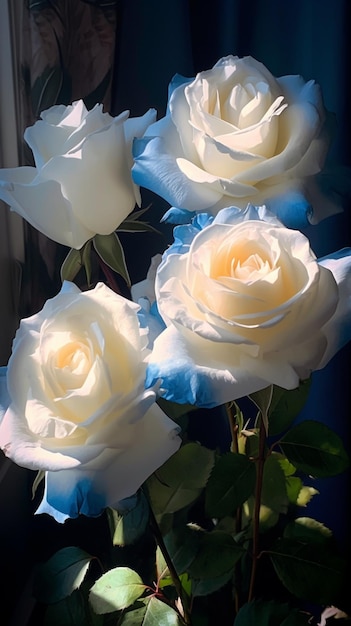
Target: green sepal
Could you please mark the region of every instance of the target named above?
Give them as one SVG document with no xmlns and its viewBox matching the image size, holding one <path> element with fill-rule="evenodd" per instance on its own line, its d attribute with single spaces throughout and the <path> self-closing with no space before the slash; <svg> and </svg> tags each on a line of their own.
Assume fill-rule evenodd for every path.
<svg viewBox="0 0 351 626">
<path fill-rule="evenodd" d="M 104 614 L 124 609 L 132 605 L 144 592 L 146 587 L 137 572 L 127 567 L 116 567 L 103 574 L 95 583 L 90 590 L 89 601 L 97 614 Z"/>
<path fill-rule="evenodd" d="M 153 232 L 157 234 L 161 234 L 159 231 L 147 222 L 140 220 L 140 217 L 149 210 L 150 206 L 149 206 L 144 209 L 137 210 L 128 215 L 126 219 L 118 226 L 117 231 L 124 232 Z"/>
<path fill-rule="evenodd" d="M 309 475 L 320 478 L 334 476 L 346 470 L 349 465 L 349 459 L 344 447 L 341 439 L 337 434 L 324 424 L 313 420 L 307 420 L 298 424 L 290 429 L 279 442 L 280 447 L 287 458 L 297 469 Z"/>
<path fill-rule="evenodd" d="M 91 285 L 91 260 L 90 256 L 91 248 L 91 240 L 87 241 L 80 250 L 72 248 L 68 253 L 62 264 L 60 273 L 62 282 L 66 280 L 69 281 L 73 281 L 83 266 L 85 269 L 88 287 Z"/>
<path fill-rule="evenodd" d="M 68 596 L 81 585 L 85 577 L 93 557 L 83 550 L 77 547 L 65 547 L 57 552 L 45 563 L 39 566 L 34 583 L 34 594 L 38 601 L 48 604 L 55 603 Z"/>
<path fill-rule="evenodd" d="M 126 261 L 123 248 L 118 236 L 115 232 L 108 235 L 104 235 L 96 234 L 93 239 L 93 245 L 95 250 L 104 263 L 124 279 L 129 288 L 131 286 L 131 282 L 127 268 Z"/>
<path fill-rule="evenodd" d="M 256 480 L 256 470 L 254 462 L 244 455 L 235 453 L 229 453 L 220 457 L 217 461 L 212 471 L 206 488 L 205 497 L 205 505 L 206 511 L 209 517 L 219 518 L 231 515 L 245 502 L 254 491 Z"/>
</svg>

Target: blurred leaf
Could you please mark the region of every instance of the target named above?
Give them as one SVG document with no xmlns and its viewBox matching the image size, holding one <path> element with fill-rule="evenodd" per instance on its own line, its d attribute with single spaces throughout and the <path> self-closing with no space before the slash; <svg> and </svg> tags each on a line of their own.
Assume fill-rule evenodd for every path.
<svg viewBox="0 0 351 626">
<path fill-rule="evenodd" d="M 318 495 L 319 491 L 312 487 L 303 485 L 298 495 L 297 500 L 296 502 L 297 506 L 305 507 L 311 500 L 314 495 Z"/>
<path fill-rule="evenodd" d="M 287 604 L 281 604 L 276 602 L 270 601 L 255 600 L 242 606 L 237 615 L 234 622 L 234 626 L 306 626 L 309 622 L 309 615 L 306 613 L 302 613 L 292 608 Z"/>
<path fill-rule="evenodd" d="M 259 514 L 259 529 L 262 533 L 267 531 L 273 527 L 278 523 L 279 519 L 279 513 L 270 508 L 264 504 L 261 504 Z M 242 518 L 244 524 L 251 524 L 253 518 L 254 512 L 255 500 L 253 496 L 244 503 L 242 511 Z M 248 536 L 252 536 L 252 526 L 246 531 Z"/>
<path fill-rule="evenodd" d="M 76 547 L 66 547 L 57 552 L 45 563 L 39 566 L 34 584 L 34 594 L 37 600 L 46 604 L 55 603 L 70 595 L 76 589 L 80 586 L 83 581 L 93 557 L 83 550 Z"/>
<path fill-rule="evenodd" d="M 147 484 L 151 505 L 155 515 L 163 515 L 168 513 L 172 513 L 190 504 L 196 500 L 207 483 L 210 473 L 214 463 L 214 451 L 208 449 L 196 443 L 190 443 L 183 446 L 160 468 L 148 479 Z"/>
<path fill-rule="evenodd" d="M 272 400 L 269 412 L 269 435 L 276 435 L 286 430 L 292 423 L 301 411 L 307 400 L 312 382 L 311 378 L 301 382 L 298 388 L 291 390 L 286 390 L 276 386 L 273 387 L 273 393 Z"/>
<path fill-rule="evenodd" d="M 103 626 L 103 617 L 94 613 L 86 598 L 79 589 L 66 598 L 49 606 L 45 613 L 44 622 L 44 626 Z"/>
<path fill-rule="evenodd" d="M 297 504 L 297 501 L 300 493 L 303 487 L 303 483 L 301 479 L 297 477 L 291 476 L 290 476 L 286 478 L 286 489 L 289 500 L 292 504 Z"/>
<path fill-rule="evenodd" d="M 163 602 L 156 597 L 153 596 L 139 601 L 132 607 L 123 613 L 117 622 L 116 626 L 154 626 L 158 625 L 163 626 L 183 626 L 184 623 L 176 611 L 168 605 Z"/>
<path fill-rule="evenodd" d="M 335 604 L 345 573 L 345 568 L 342 559 L 328 543 L 313 542 L 308 539 L 306 541 L 295 538 L 290 538 L 283 537 L 278 540 L 272 549 L 268 551 L 276 573 L 284 586 L 296 597 L 316 604 Z"/>
<path fill-rule="evenodd" d="M 114 232 L 108 235 L 95 235 L 93 239 L 93 244 L 96 251 L 104 263 L 124 279 L 129 287 L 132 286 L 127 268 L 125 257 L 122 245 L 116 233 Z"/>
<path fill-rule="evenodd" d="M 332 533 L 330 529 L 318 521 L 308 517 L 302 517 L 294 520 L 287 525 L 284 531 L 284 537 L 291 539 L 293 538 L 303 540 L 301 541 L 316 543 L 320 544 L 321 543 L 325 544 L 327 540 L 332 539 Z"/>
<path fill-rule="evenodd" d="M 228 515 L 232 515 L 238 507 L 242 505 L 254 491 L 256 480 L 256 472 L 255 463 L 243 454 L 229 453 L 220 457 L 216 463 L 212 471 L 206 488 L 205 501 L 206 512 L 211 517 L 220 518 Z"/>
<path fill-rule="evenodd" d="M 279 461 L 281 467 L 286 477 L 292 476 L 294 475 L 296 471 L 296 467 L 291 463 L 288 460 L 284 455 L 279 453 L 275 453 L 275 454 Z"/>
<path fill-rule="evenodd" d="M 120 512 L 111 508 L 107 509 L 107 512 L 110 524 L 113 529 L 112 537 L 113 545 L 123 546 L 132 544 L 144 534 L 149 520 L 149 507 L 146 498 L 142 492 L 138 492 L 138 497 L 134 506 L 124 512 Z"/>
<path fill-rule="evenodd" d="M 98 579 L 90 590 L 89 600 L 94 610 L 97 614 L 102 614 L 109 613 L 127 608 L 135 602 L 144 592 L 146 587 L 138 574 L 133 570 L 127 567 L 117 567 L 110 570 Z"/>
<path fill-rule="evenodd" d="M 349 464 L 349 459 L 343 445 L 340 437 L 325 425 L 319 422 L 310 420 L 307 420 L 295 426 L 290 429 L 279 442 L 281 448 L 288 459 L 297 469 L 315 477 L 324 477 L 336 475 L 346 470 Z"/>
</svg>

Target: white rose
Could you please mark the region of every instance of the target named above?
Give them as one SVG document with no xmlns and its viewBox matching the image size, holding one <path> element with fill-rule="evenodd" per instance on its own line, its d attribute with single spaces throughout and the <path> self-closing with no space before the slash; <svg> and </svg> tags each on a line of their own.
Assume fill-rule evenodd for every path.
<svg viewBox="0 0 351 626">
<path fill-rule="evenodd" d="M 201 214 L 191 224 L 175 228 L 175 243 L 166 252 L 157 272 L 155 289 L 158 308 L 168 328 L 156 339 L 148 367 L 147 386 L 159 379 L 166 399 L 210 407 L 244 396 L 272 384 L 288 389 L 294 388 L 314 370 L 324 366 L 335 353 L 351 336 L 351 284 L 350 280 L 351 250 L 347 249 L 318 261 L 310 248 L 308 239 L 301 232 L 286 228 L 263 207 L 257 209 L 251 206 L 244 212 L 235 208 L 222 209 L 215 218 Z"/>
<path fill-rule="evenodd" d="M 163 413 L 155 402 L 155 391 L 144 387 L 147 355 L 147 329 L 140 327 L 138 317 L 139 306 L 114 293 L 101 282 L 93 290 L 82 292 L 72 283 L 65 283 L 60 293 L 44 305 L 42 311 L 22 321 L 14 341 L 13 351 L 8 364 L 7 381 L 11 401 L 0 425 L 0 444 L 7 456 L 20 466 L 46 472 L 45 496 L 37 512 L 52 514 L 58 522 L 82 514 L 91 516 L 100 514 L 105 507 L 115 505 L 118 501 L 135 493 L 145 479 L 175 452 L 180 444 L 176 425 Z"/>
<path fill-rule="evenodd" d="M 23 167 L 0 170 L 0 198 L 39 231 L 59 243 L 78 249 L 96 234 L 108 235 L 115 230 L 140 201 L 140 191 L 131 178 L 132 157 L 131 148 L 133 137 L 140 137 L 155 118 L 155 110 L 149 110 L 143 117 L 128 119 L 128 111 L 114 118 L 102 111 L 102 105 L 97 105 L 89 112 L 81 99 L 69 106 L 57 105 L 41 113 L 41 119 L 25 131 L 24 138 L 32 150 L 36 167 Z"/>
<path fill-rule="evenodd" d="M 315 211 L 313 218 L 314 222 L 338 210 L 326 197 L 324 207 L 320 200 L 320 193 L 314 176 L 322 169 L 330 140 L 330 119 L 324 107 L 319 86 L 313 81 L 306 82 L 299 76 L 274 77 L 265 66 L 251 57 L 242 58 L 228 56 L 219 60 L 211 70 L 201 72 L 192 80 L 176 75 L 171 83 L 167 115 L 147 129 L 144 138 L 134 140 L 133 150 L 135 162 L 132 172 L 134 180 L 139 184 L 157 193 L 176 208 L 192 211 L 210 211 L 213 215 L 221 208 L 234 205 L 244 209 L 250 201 L 256 205 L 264 204 L 274 212 L 280 212 L 280 217 L 289 226 L 305 224 L 311 216 L 312 206 Z"/>
</svg>

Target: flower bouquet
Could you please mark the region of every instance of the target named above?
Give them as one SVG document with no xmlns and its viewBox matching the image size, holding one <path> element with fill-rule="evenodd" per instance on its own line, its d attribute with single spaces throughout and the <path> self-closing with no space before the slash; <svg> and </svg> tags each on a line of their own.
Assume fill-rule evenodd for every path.
<svg viewBox="0 0 351 626">
<path fill-rule="evenodd" d="M 171 82 L 166 116 L 158 121 L 152 109 L 140 118 L 130 118 L 126 111 L 114 119 L 98 105 L 88 112 L 82 101 L 52 107 L 24 134 L 36 166 L 1 170 L 0 198 L 38 230 L 69 249 L 61 269 L 62 289 L 37 312 L 21 321 L 5 375 L 7 384 L 2 391 L 1 447 L 16 464 L 38 471 L 33 488 L 40 500 L 37 514 L 49 514 L 59 523 L 82 516 L 107 516 L 110 551 L 102 558 L 75 545 L 62 548 L 38 569 L 33 592 L 39 602 L 47 606 L 44 624 L 143 626 L 163 625 L 222 626 L 326 624 L 328 618 L 347 618 L 345 579 L 347 561 L 330 528 L 308 515 L 309 502 L 318 495 L 314 478 L 332 477 L 348 469 L 349 459 L 340 436 L 314 416 L 302 420 L 298 417 L 308 397 L 313 372 L 323 368 L 350 339 L 351 249 L 344 249 L 317 260 L 303 229 L 341 210 L 335 203 L 335 188 L 327 190 L 324 164 L 332 135 L 333 117 L 325 110 L 319 86 L 298 76 L 275 77 L 256 59 L 230 56 L 190 80 L 177 75 Z M 163 219 L 174 225 L 172 244 L 152 259 L 144 280 L 132 285 L 119 233 L 153 230 L 144 219 L 140 188 L 151 190 L 171 205 Z M 75 281 L 84 272 L 86 285 L 80 290 Z M 125 282 L 122 291 L 115 277 Z"/>
</svg>

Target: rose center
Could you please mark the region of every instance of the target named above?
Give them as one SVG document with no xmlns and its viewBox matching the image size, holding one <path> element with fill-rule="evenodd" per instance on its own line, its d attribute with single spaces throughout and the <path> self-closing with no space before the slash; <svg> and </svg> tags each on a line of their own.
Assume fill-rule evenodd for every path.
<svg viewBox="0 0 351 626">
<path fill-rule="evenodd" d="M 69 372 L 78 376 L 84 375 L 90 367 L 89 350 L 87 346 L 77 341 L 75 341 L 64 346 L 57 351 L 56 358 L 56 367 L 68 373 Z"/>
</svg>

